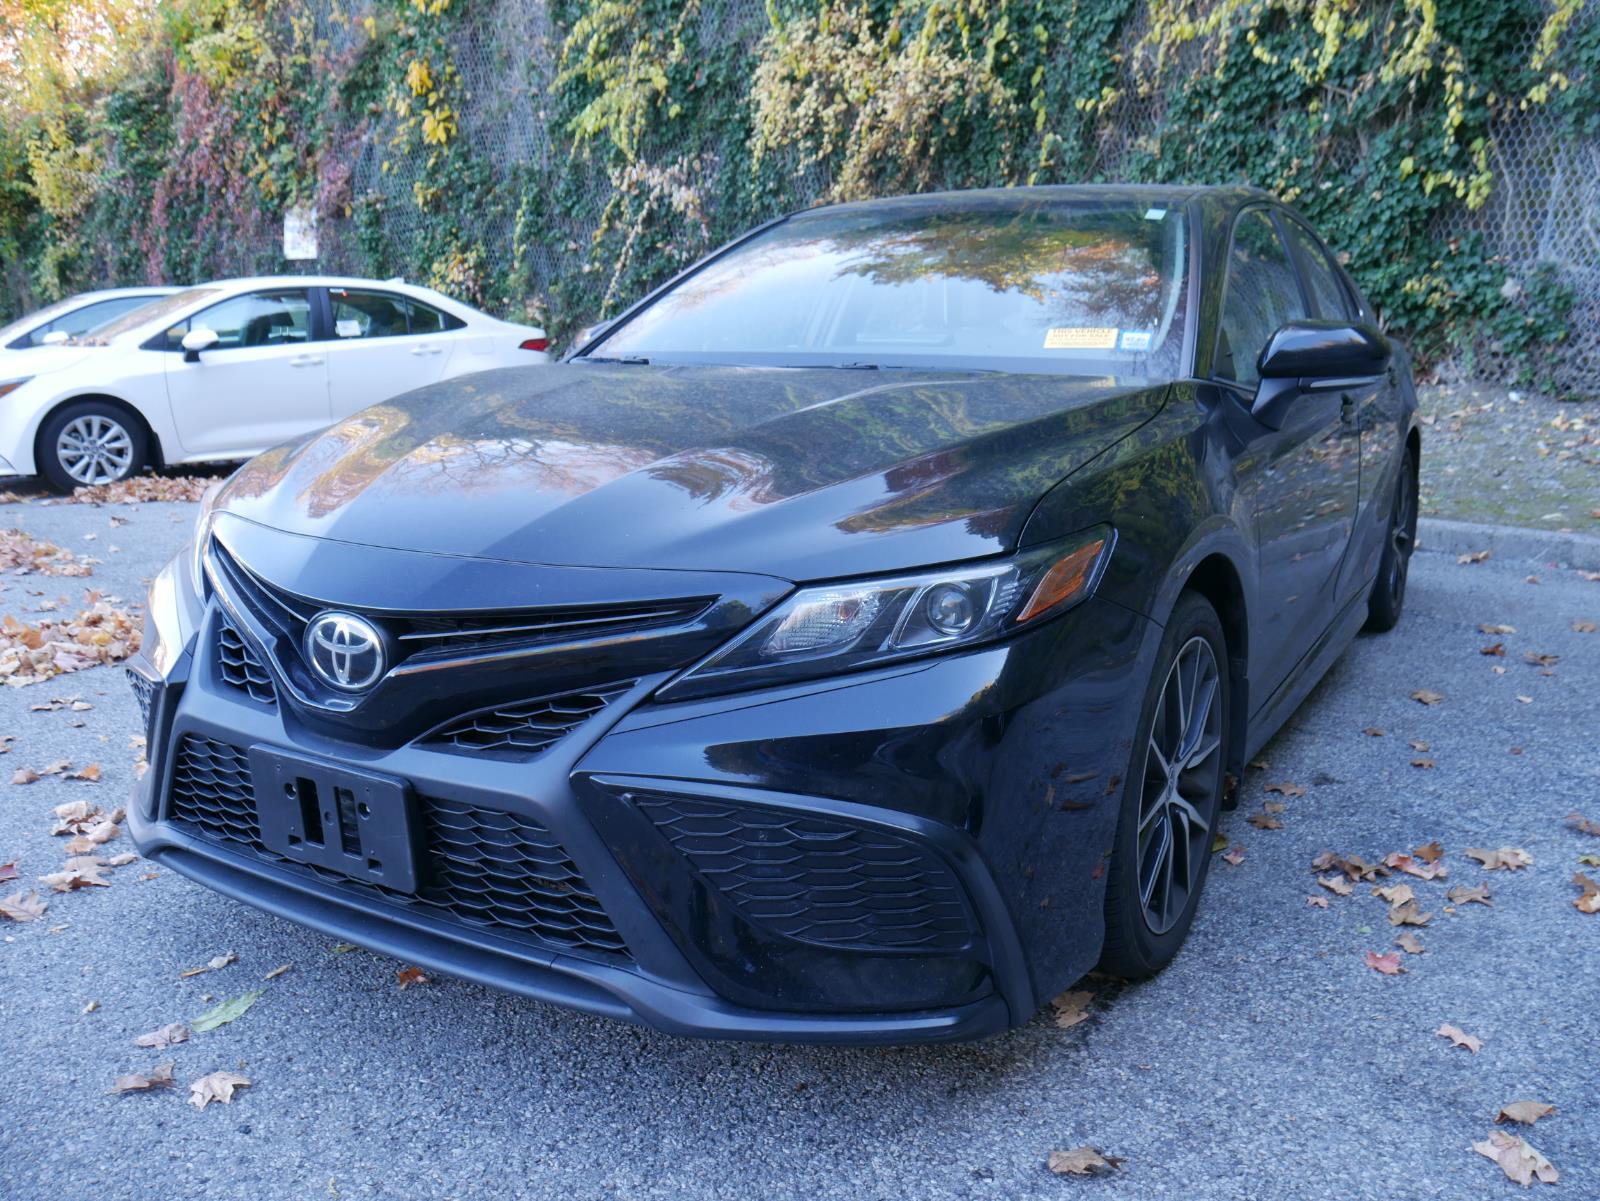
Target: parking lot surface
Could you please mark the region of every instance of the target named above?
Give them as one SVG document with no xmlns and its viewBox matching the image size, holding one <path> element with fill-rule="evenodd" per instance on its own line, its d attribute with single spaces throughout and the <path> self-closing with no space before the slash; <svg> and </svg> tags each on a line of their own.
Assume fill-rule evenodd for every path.
<svg viewBox="0 0 1600 1201">
<path fill-rule="evenodd" d="M 0 694 L 0 863 L 17 863 L 0 896 L 37 888 L 50 907 L 36 922 L 0 922 L 0 1060 L 8 1088 L 0 1130 L 0 1197 L 13 1201 L 71 1198 L 733 1198 L 1273 1198 L 1488 1198 L 1523 1194 L 1470 1145 L 1487 1137 L 1499 1106 L 1527 1098 L 1557 1107 L 1533 1127 L 1514 1127 L 1560 1170 L 1560 1197 L 1600 1198 L 1600 1110 L 1594 1049 L 1600 1045 L 1600 916 L 1579 913 L 1572 878 L 1600 842 L 1564 820 L 1574 809 L 1600 823 L 1600 631 L 1600 583 L 1557 565 L 1419 554 L 1407 613 L 1395 634 L 1360 638 L 1250 772 L 1224 830 L 1238 863 L 1217 862 L 1189 945 L 1166 974 L 1134 987 L 1093 978 L 1089 1020 L 1061 1029 L 1045 1013 L 1014 1034 L 958 1048 L 797 1048 L 682 1041 L 441 978 L 401 989 L 398 962 L 328 941 L 138 861 L 108 871 L 109 885 L 55 893 L 36 878 L 61 870 L 65 837 L 51 835 L 54 807 L 83 799 L 109 810 L 124 803 L 135 773 L 137 714 L 118 667 L 97 667 Z M 85 588 L 134 604 L 146 578 L 187 539 L 195 505 L 0 504 L 0 523 L 98 560 L 88 577 L 0 574 L 0 612 L 23 622 L 80 608 Z M 1372 862 L 1437 840 L 1447 879 L 1377 879 L 1412 885 L 1428 924 L 1398 928 L 1367 881 L 1341 896 L 1319 885 L 1311 863 L 1322 851 Z M 240 1018 L 161 1052 L 134 1046 L 134 1037 L 258 988 L 265 992 Z M 1123 1162 L 1094 1179 L 1052 1176 L 1047 1154 L 1087 1145 Z M 189 1081 L 221 1069 L 249 1078 L 228 1105 L 189 1106 Z M 173 1062 L 176 1087 L 112 1095 L 114 1078 Z M 1366 964 L 1406 931 L 1424 946 L 1389 976 Z M 7 780 L 61 761 L 101 767 L 98 783 L 56 773 L 23 785 Z M 1531 867 L 1487 871 L 1466 848 L 1524 850 Z M 1484 884 L 1493 904 L 1450 903 L 1446 888 Z M 1434 1033 L 1445 1022 L 1482 1040 L 1476 1054 Z M 211 972 L 179 975 L 230 952 L 238 960 Z M 106 858 L 132 849 L 124 835 L 100 848 Z"/>
</svg>

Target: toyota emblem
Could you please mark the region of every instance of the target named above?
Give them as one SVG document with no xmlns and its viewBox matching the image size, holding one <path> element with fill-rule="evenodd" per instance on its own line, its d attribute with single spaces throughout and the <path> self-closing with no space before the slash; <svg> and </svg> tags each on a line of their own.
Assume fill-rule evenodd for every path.
<svg viewBox="0 0 1600 1201">
<path fill-rule="evenodd" d="M 384 642 L 381 633 L 368 621 L 350 613 L 330 611 L 318 615 L 308 625 L 304 638 L 304 651 L 307 662 L 318 677 L 332 687 L 346 691 L 363 691 L 380 679 L 386 668 Z"/>
</svg>

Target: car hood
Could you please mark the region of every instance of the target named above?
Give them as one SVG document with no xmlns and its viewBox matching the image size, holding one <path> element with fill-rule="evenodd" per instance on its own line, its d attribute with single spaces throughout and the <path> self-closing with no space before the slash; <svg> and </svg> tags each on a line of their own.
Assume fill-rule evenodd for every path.
<svg viewBox="0 0 1600 1201">
<path fill-rule="evenodd" d="M 33 347 L 26 349 L 0 349 L 0 380 L 9 380 L 21 377 L 34 377 L 59 371 L 75 365 L 96 352 L 94 348 L 66 345 L 54 346 Z"/>
<path fill-rule="evenodd" d="M 307 439 L 269 451 L 239 470 L 219 499 L 222 509 L 260 525 L 297 534 L 391 548 L 551 565 L 741 571 L 804 580 L 905 569 L 1010 550 L 1039 497 L 1081 465 L 1147 420 L 1160 407 L 1165 385 L 1049 375 L 569 364 L 485 372 L 424 388 L 363 411 Z"/>
</svg>

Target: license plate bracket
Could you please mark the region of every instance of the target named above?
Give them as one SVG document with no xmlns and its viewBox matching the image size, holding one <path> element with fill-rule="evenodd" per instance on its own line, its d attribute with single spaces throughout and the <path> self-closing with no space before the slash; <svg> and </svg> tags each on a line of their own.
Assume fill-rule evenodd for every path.
<svg viewBox="0 0 1600 1201">
<path fill-rule="evenodd" d="M 260 834 L 266 848 L 289 859 L 321 867 L 355 879 L 406 892 L 416 892 L 414 796 L 406 780 L 328 763 L 257 745 L 250 752 Z"/>
</svg>

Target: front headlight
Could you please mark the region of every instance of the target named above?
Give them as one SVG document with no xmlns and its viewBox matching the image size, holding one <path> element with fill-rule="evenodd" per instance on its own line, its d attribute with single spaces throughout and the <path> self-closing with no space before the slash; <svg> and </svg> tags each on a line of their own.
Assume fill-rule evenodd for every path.
<svg viewBox="0 0 1600 1201">
<path fill-rule="evenodd" d="M 1113 550 L 1115 533 L 1102 525 L 1063 542 L 1033 548 L 1006 559 L 893 577 L 805 587 L 660 692 L 661 699 L 674 700 L 711 693 L 829 675 L 994 640 L 1062 612 L 1092 593 Z"/>
<path fill-rule="evenodd" d="M 34 377 L 23 377 L 2 381 L 0 381 L 0 398 L 8 395 L 29 382 Z"/>
<path fill-rule="evenodd" d="M 220 480 L 207 487 L 201 497 L 200 508 L 190 548 L 190 563 L 191 581 L 196 596 L 203 599 L 206 595 L 204 564 L 205 552 L 210 536 L 217 500 L 226 480 Z"/>
</svg>

